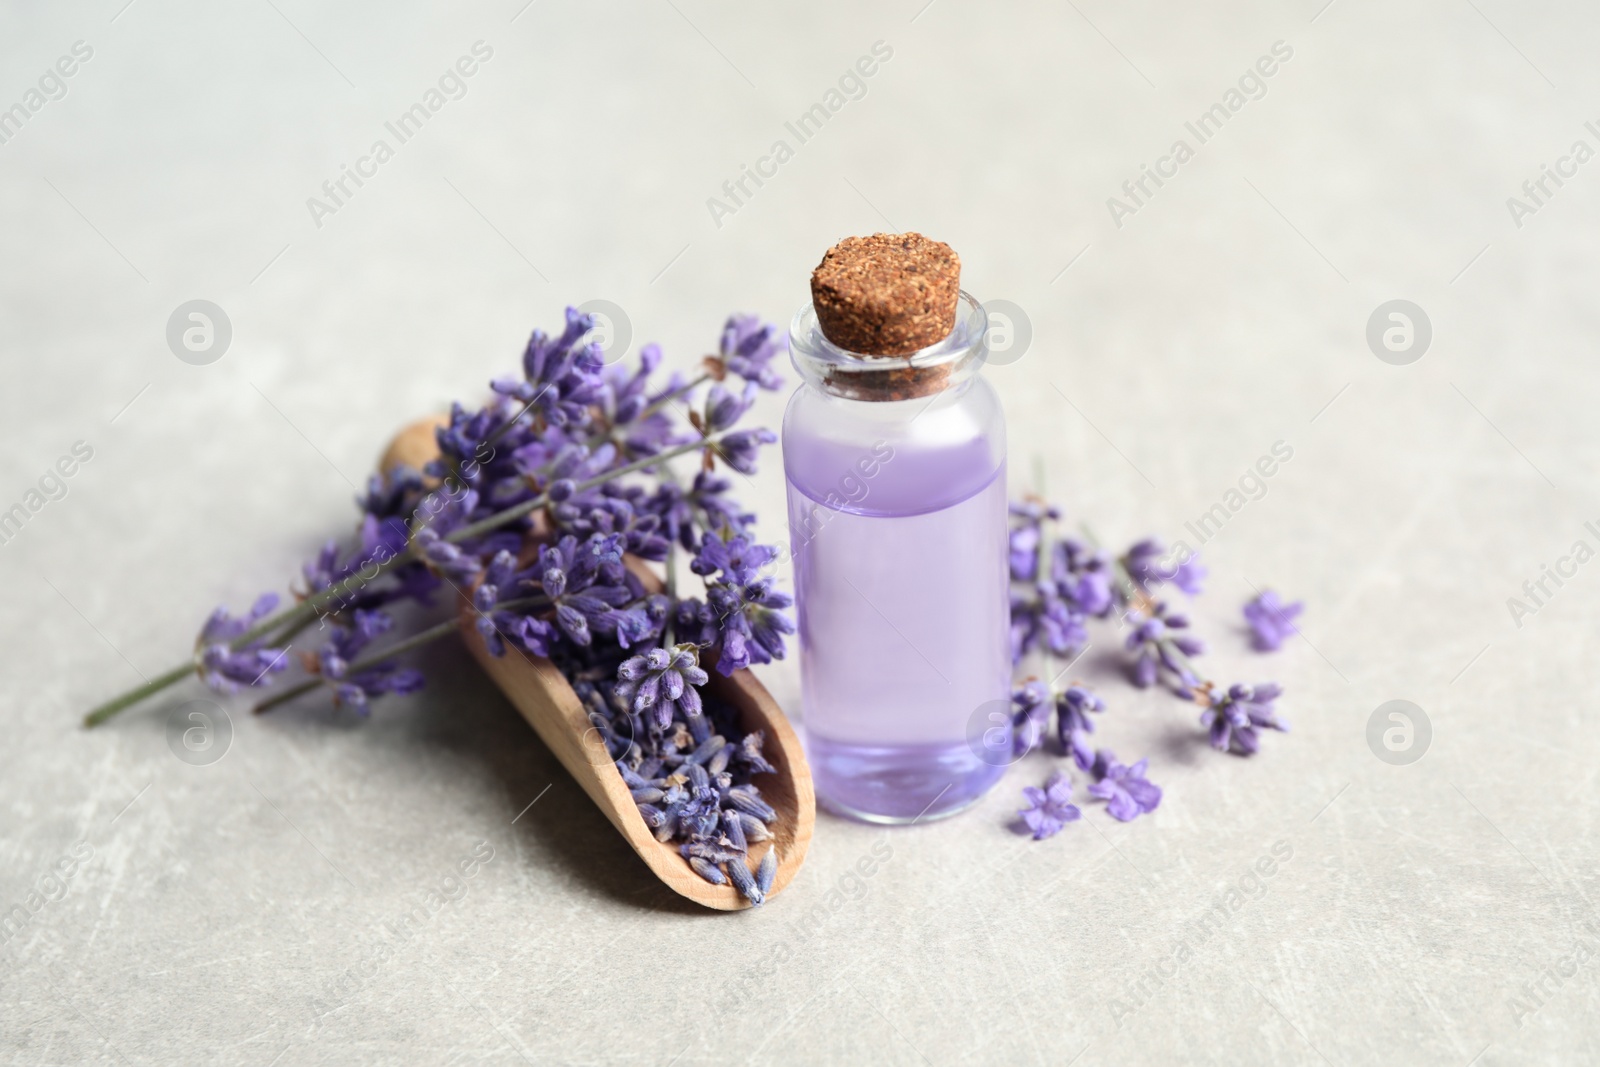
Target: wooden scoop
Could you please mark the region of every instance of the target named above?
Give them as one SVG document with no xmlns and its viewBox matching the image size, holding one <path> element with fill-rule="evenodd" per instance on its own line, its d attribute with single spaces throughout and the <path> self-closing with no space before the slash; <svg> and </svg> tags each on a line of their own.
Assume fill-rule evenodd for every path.
<svg viewBox="0 0 1600 1067">
<path fill-rule="evenodd" d="M 574 778 L 650 868 L 672 890 L 697 903 L 717 910 L 740 910 L 750 904 L 732 885 L 713 886 L 693 871 L 674 845 L 656 841 L 576 694 L 556 666 L 508 644 L 504 657 L 491 656 L 476 628 L 470 601 L 461 597 L 461 634 L 472 654 Z M 796 734 L 775 701 L 749 670 L 742 670 L 727 678 L 711 670 L 707 693 L 736 709 L 742 730 L 765 732 L 764 754 L 776 771 L 754 776 L 762 796 L 778 813 L 771 841 L 749 844 L 749 864 L 752 872 L 770 847 L 777 849 L 777 871 L 767 898 L 780 893 L 796 875 L 808 849 L 815 822 L 815 798 L 808 764 Z M 418 469 L 439 454 L 433 431 L 446 420 L 434 416 L 403 428 L 386 451 L 379 467 L 386 472 L 400 463 Z M 649 584 L 661 582 L 642 561 L 629 557 L 628 566 Z"/>
</svg>

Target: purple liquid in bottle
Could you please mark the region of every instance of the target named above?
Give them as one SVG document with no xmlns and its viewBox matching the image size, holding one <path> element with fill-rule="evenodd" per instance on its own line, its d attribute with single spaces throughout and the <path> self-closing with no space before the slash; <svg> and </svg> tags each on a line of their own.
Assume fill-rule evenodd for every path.
<svg viewBox="0 0 1600 1067">
<path fill-rule="evenodd" d="M 997 782 L 1009 761 L 1009 731 L 999 752 L 993 748 L 995 721 L 1008 721 L 1010 675 L 1004 422 L 994 391 L 975 373 L 984 355 L 982 310 L 964 296 L 962 321 L 949 341 L 943 391 L 904 400 L 863 400 L 842 394 L 814 364 L 817 336 L 799 337 L 809 322 L 804 310 L 795 322 L 794 360 L 809 382 L 795 394 L 785 418 L 783 440 L 801 651 L 804 727 L 819 800 L 837 812 L 877 822 L 908 822 L 950 814 L 969 805 Z"/>
</svg>

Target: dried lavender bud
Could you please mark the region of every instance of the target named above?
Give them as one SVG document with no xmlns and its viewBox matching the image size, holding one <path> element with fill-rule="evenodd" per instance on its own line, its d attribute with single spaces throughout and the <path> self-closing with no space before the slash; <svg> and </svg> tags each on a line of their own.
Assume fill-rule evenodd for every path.
<svg viewBox="0 0 1600 1067">
<path fill-rule="evenodd" d="M 696 748 L 694 752 L 689 756 L 689 760 L 698 764 L 705 764 L 720 748 L 725 742 L 721 735 L 715 735 L 708 738 Z M 717 772 L 711 768 L 707 768 L 712 774 Z"/>
<path fill-rule="evenodd" d="M 701 839 L 709 837 L 715 833 L 720 819 L 719 811 L 713 804 L 697 799 L 684 806 L 679 818 L 680 830 L 692 839 Z"/>
<path fill-rule="evenodd" d="M 647 826 L 653 830 L 658 829 L 666 823 L 666 816 L 664 812 L 648 803 L 639 803 L 638 809 Z"/>
<path fill-rule="evenodd" d="M 777 864 L 776 847 L 768 849 L 759 864 L 755 874 L 756 885 L 764 896 L 770 892 L 776 873 Z"/>
<path fill-rule="evenodd" d="M 774 773 L 776 769 L 764 758 L 763 751 L 764 735 L 763 731 L 758 730 L 746 735 L 739 741 L 739 758 L 749 769 L 751 773 Z"/>
<path fill-rule="evenodd" d="M 689 863 L 692 869 L 702 878 L 713 885 L 723 885 L 727 883 L 727 879 L 715 864 L 697 856 L 689 858 Z"/>
<path fill-rule="evenodd" d="M 655 803 L 661 801 L 665 798 L 665 794 L 661 789 L 650 786 L 643 786 L 631 790 L 631 795 L 636 802 L 643 803 Z"/>
<path fill-rule="evenodd" d="M 698 858 L 717 863 L 728 863 L 734 860 L 742 861 L 739 853 L 711 842 L 701 841 L 691 841 L 680 846 L 680 853 L 686 858 Z"/>
<path fill-rule="evenodd" d="M 739 813 L 729 810 L 722 813 L 722 822 L 724 838 L 728 843 L 730 847 L 740 852 L 746 852 L 748 848 L 747 841 L 740 823 Z"/>
<path fill-rule="evenodd" d="M 727 768 L 733 754 L 737 747 L 730 743 L 726 743 L 721 745 L 706 764 L 708 772 L 714 777 L 720 777 Z M 709 739 L 713 741 L 722 741 L 720 735 Z"/>
<path fill-rule="evenodd" d="M 775 821 L 776 813 L 772 807 L 760 799 L 756 787 L 752 785 L 733 786 L 728 792 L 728 801 L 738 810 L 768 823 Z"/>
<path fill-rule="evenodd" d="M 738 815 L 740 825 L 748 844 L 769 840 L 773 835 L 764 823 L 758 819 L 740 811 Z"/>
<path fill-rule="evenodd" d="M 743 858 L 735 855 L 725 862 L 727 873 L 735 888 L 755 906 L 759 906 L 764 902 L 765 894 L 756 882 Z"/>
<path fill-rule="evenodd" d="M 663 818 L 660 826 L 656 828 L 656 839 L 663 843 L 670 842 L 679 832 L 680 815 L 684 807 L 683 803 L 675 803 L 670 805 L 663 811 Z"/>
</svg>

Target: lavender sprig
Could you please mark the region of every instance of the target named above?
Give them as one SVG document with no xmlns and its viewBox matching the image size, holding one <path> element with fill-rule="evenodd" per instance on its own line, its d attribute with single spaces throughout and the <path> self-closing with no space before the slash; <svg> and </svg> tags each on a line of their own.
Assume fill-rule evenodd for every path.
<svg viewBox="0 0 1600 1067">
<path fill-rule="evenodd" d="M 347 554 L 330 545 L 306 568 L 304 589 L 291 607 L 252 614 L 225 634 L 212 630 L 192 658 L 88 713 L 84 723 L 90 727 L 198 672 L 219 688 L 268 685 L 287 659 L 264 639 L 282 640 L 316 620 L 337 625 L 352 612 L 408 600 L 426 605 L 442 580 L 469 587 L 496 552 L 516 549 L 536 512 L 546 512 L 552 527 L 575 533 L 619 533 L 628 552 L 654 560 L 664 555 L 666 529 L 692 545 L 702 518 L 743 515 L 709 474 L 697 479 L 688 515 L 677 510 L 667 460 L 695 451 L 720 456 L 735 469 L 752 472 L 756 447 L 773 439 L 767 431 L 734 428 L 748 407 L 747 396 L 718 395 L 715 428 L 677 429 L 664 410 L 669 403 L 730 374 L 746 379 L 749 388 L 775 389 L 781 381 L 769 365 L 783 346 L 782 332 L 749 316 L 734 316 L 724 329 L 718 355 L 706 358 L 706 372 L 687 383 L 675 376 L 664 389 L 648 383 L 661 358 L 655 346 L 646 346 L 636 371 L 603 367 L 597 347 L 582 340 L 593 321 L 569 309 L 565 330 L 555 338 L 536 332 L 524 353 L 522 379 L 494 383 L 500 398 L 477 410 L 454 406 L 448 423 L 437 432 L 441 456 L 425 473 L 401 470 L 374 479 L 361 503 L 363 514 L 357 545 Z M 664 617 L 674 609 L 635 603 L 632 615 L 603 617 L 625 638 L 642 639 L 652 613 Z M 654 488 L 625 485 L 625 475 L 654 474 L 663 480 Z"/>
</svg>

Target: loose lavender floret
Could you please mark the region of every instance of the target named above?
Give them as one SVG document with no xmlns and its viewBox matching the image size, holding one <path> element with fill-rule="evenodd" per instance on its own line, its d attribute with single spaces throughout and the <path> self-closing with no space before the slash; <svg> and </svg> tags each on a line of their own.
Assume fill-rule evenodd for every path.
<svg viewBox="0 0 1600 1067">
<path fill-rule="evenodd" d="M 1074 821 L 1081 817 L 1081 810 L 1071 803 L 1072 787 L 1071 779 L 1058 770 L 1050 776 L 1043 790 L 1035 787 L 1025 787 L 1023 793 L 1031 806 L 1019 811 L 1019 815 L 1030 831 L 1034 840 L 1042 840 L 1053 836 L 1061 830 L 1067 822 Z"/>
<path fill-rule="evenodd" d="M 1120 821 L 1130 821 L 1142 814 L 1153 811 L 1159 806 L 1163 791 L 1145 778 L 1149 760 L 1143 758 L 1131 766 L 1120 763 L 1111 750 L 1101 749 L 1096 754 L 1091 769 L 1097 780 L 1087 787 L 1091 795 L 1108 801 L 1107 812 Z"/>
<path fill-rule="evenodd" d="M 1243 756 L 1253 755 L 1259 748 L 1258 730 L 1266 727 L 1287 733 L 1289 725 L 1276 714 L 1273 703 L 1282 693 L 1282 688 L 1273 682 L 1256 685 L 1235 684 L 1219 695 L 1203 691 L 1198 698 L 1209 703 L 1200 718 L 1201 724 L 1208 728 L 1211 745 L 1220 751 L 1230 751 Z"/>
<path fill-rule="evenodd" d="M 768 849 L 759 864 L 755 874 L 756 885 L 763 895 L 769 893 L 775 878 L 777 866 L 777 851 L 775 847 Z"/>
<path fill-rule="evenodd" d="M 1286 603 L 1274 590 L 1268 589 L 1259 593 L 1257 597 L 1243 605 L 1243 613 L 1252 633 L 1252 646 L 1259 651 L 1276 651 L 1290 635 L 1298 632 L 1294 622 L 1304 611 L 1303 602 Z"/>
</svg>

